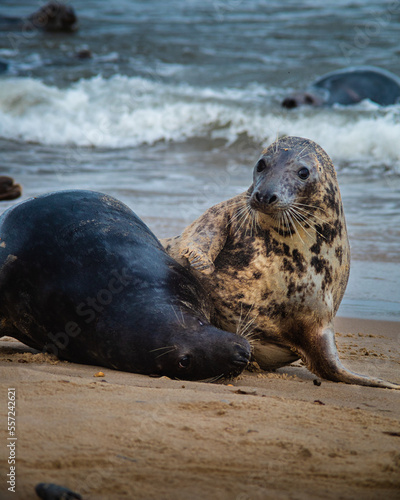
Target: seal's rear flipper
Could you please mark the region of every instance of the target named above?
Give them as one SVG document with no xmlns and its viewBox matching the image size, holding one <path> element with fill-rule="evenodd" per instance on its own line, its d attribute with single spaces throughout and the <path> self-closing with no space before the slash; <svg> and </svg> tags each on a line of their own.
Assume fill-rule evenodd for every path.
<svg viewBox="0 0 400 500">
<path fill-rule="evenodd" d="M 345 368 L 339 359 L 335 342 L 334 328 L 330 325 L 317 331 L 306 348 L 307 354 L 303 349 L 299 349 L 302 358 L 309 370 L 321 377 L 332 381 L 365 386 L 387 388 L 400 390 L 400 385 L 383 380 L 378 378 L 361 375 L 353 372 Z"/>
<path fill-rule="evenodd" d="M 34 341 L 30 336 L 24 334 L 18 329 L 13 325 L 0 316 L 0 338 L 5 337 L 11 337 L 34 349 L 40 351 L 42 350 L 41 346 Z"/>
<path fill-rule="evenodd" d="M 19 332 L 4 318 L 3 318 L 0 313 L 0 338 L 6 336 L 15 338 L 19 340 Z"/>
</svg>

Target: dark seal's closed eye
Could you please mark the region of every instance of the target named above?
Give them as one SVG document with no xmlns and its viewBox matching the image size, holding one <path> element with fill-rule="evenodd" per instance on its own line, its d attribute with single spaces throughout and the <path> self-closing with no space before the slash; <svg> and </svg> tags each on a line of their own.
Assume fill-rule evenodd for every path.
<svg viewBox="0 0 400 500">
<path fill-rule="evenodd" d="M 179 367 L 183 369 L 188 369 L 191 363 L 191 357 L 190 355 L 186 355 L 180 359 L 179 362 Z"/>
</svg>

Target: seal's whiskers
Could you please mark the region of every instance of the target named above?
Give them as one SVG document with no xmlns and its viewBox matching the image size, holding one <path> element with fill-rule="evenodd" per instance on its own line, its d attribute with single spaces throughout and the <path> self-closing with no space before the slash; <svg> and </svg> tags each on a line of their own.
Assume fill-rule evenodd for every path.
<svg viewBox="0 0 400 500">
<path fill-rule="evenodd" d="M 291 239 L 293 236 L 290 221 L 286 212 L 287 211 L 283 211 L 282 213 L 284 222 L 288 232 L 289 232 Z"/>
<path fill-rule="evenodd" d="M 308 154 L 309 145 L 307 144 L 306 144 L 303 149 L 299 152 L 295 158 L 296 160 L 300 160 L 307 156 Z M 302 154 L 304 151 L 305 153 L 302 156 Z"/>
<path fill-rule="evenodd" d="M 311 216 L 307 216 L 298 211 L 299 210 L 294 207 L 289 208 L 290 212 L 291 210 L 292 215 L 298 223 L 300 226 L 309 237 L 312 238 L 312 236 L 307 230 L 304 224 L 308 224 L 308 229 L 310 229 L 319 235 L 321 238 L 326 239 L 324 235 L 320 233 L 312 223 L 312 218 L 311 220 L 312 215 L 311 213 Z"/>
<path fill-rule="evenodd" d="M 199 380 L 199 382 L 207 383 L 211 383 L 216 382 L 219 380 L 220 380 L 225 377 L 225 374 L 220 374 L 220 375 L 212 377 L 205 379 Z"/>
<path fill-rule="evenodd" d="M 181 317 L 179 317 L 174 306 L 172 304 L 171 307 L 175 315 L 179 325 L 184 328 L 185 328 L 185 323 L 183 314 L 181 309 L 179 308 L 178 308 Z"/>
<path fill-rule="evenodd" d="M 239 225 L 236 231 L 236 232 L 240 232 L 240 230 L 248 225 L 247 222 L 250 218 L 251 220 L 251 211 L 250 207 L 246 204 L 245 206 L 246 208 L 244 212 L 242 217 L 238 220 Z"/>
<path fill-rule="evenodd" d="M 163 347 L 158 348 L 148 351 L 150 352 L 165 351 L 163 352 L 162 352 L 158 355 L 157 355 L 155 359 L 157 359 L 164 355 L 168 354 L 172 352 L 176 351 L 177 347 L 175 346 L 165 346 Z"/>
<path fill-rule="evenodd" d="M 248 211 L 248 207 L 247 204 L 242 204 L 242 205 L 230 218 L 227 224 L 227 226 L 230 225 L 237 220 L 241 220 L 241 217 Z"/>
<path fill-rule="evenodd" d="M 316 205 L 312 205 L 301 203 L 297 201 L 292 203 L 297 206 L 305 207 L 321 211 L 325 213 L 326 213 L 326 210 L 321 207 Z"/>
<path fill-rule="evenodd" d="M 250 231 L 250 235 L 251 237 L 256 234 L 257 228 L 259 224 L 259 214 L 256 210 L 255 212 L 250 206 L 249 209 L 251 218 Z"/>
<path fill-rule="evenodd" d="M 291 206 L 296 209 L 296 210 L 301 212 L 306 215 L 315 219 L 318 221 L 328 225 L 334 228 L 333 224 L 326 220 L 318 216 L 314 213 L 302 208 L 303 206 L 318 209 L 320 208 L 319 207 L 315 207 L 313 206 L 296 203 L 294 201 Z M 324 212 L 326 211 L 321 209 L 320 209 Z"/>
<path fill-rule="evenodd" d="M 252 345 L 253 338 L 255 334 L 253 330 L 251 330 L 252 325 L 254 324 L 257 318 L 257 315 L 251 318 L 249 317 L 254 308 L 255 304 L 254 304 L 249 308 L 244 317 L 243 316 L 243 303 L 240 303 L 240 314 L 238 322 L 236 324 L 236 333 L 241 336 L 245 338 Z"/>
<path fill-rule="evenodd" d="M 299 232 L 297 227 L 296 226 L 296 220 L 300 226 L 304 231 L 308 234 L 307 232 L 300 222 L 296 216 L 295 212 L 294 211 L 293 213 L 291 208 L 289 208 L 286 213 L 291 222 L 296 233 L 304 245 L 304 241 Z"/>
</svg>

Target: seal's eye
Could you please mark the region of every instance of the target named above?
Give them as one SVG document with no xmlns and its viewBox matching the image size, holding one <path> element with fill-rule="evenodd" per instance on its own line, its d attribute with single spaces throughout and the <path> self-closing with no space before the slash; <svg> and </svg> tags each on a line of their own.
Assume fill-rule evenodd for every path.
<svg viewBox="0 0 400 500">
<path fill-rule="evenodd" d="M 257 162 L 256 167 L 257 172 L 261 172 L 262 171 L 266 168 L 266 164 L 264 160 L 262 159 L 261 159 Z"/>
<path fill-rule="evenodd" d="M 184 355 L 179 361 L 179 368 L 184 369 L 190 368 L 189 367 L 191 363 L 191 357 L 188 355 Z"/>
<path fill-rule="evenodd" d="M 198 318 L 198 322 L 200 326 L 203 326 L 205 324 L 199 319 Z"/>
<path fill-rule="evenodd" d="M 300 179 L 305 180 L 308 178 L 310 174 L 309 170 L 305 167 L 302 167 L 297 173 L 300 178 Z"/>
</svg>

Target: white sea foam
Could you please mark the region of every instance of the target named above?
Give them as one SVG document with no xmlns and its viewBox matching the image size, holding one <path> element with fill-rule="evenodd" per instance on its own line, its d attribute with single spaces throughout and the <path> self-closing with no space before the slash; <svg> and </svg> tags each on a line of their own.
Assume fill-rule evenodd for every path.
<svg viewBox="0 0 400 500">
<path fill-rule="evenodd" d="M 241 136 L 266 144 L 272 142 L 278 134 L 296 135 L 310 138 L 321 144 L 335 160 L 364 161 L 371 163 L 383 163 L 393 166 L 400 165 L 400 109 L 396 106 L 384 109 L 365 105 L 351 110 L 342 108 L 330 109 L 285 111 L 277 106 L 276 89 L 270 89 L 254 84 L 244 89 L 230 88 L 222 89 L 198 88 L 187 85 L 167 84 L 161 81 L 117 75 L 107 80 L 99 76 L 88 80 L 81 80 L 65 89 L 50 86 L 32 78 L 8 78 L 0 80 L 0 137 L 38 142 L 49 145 L 72 145 L 120 148 L 154 143 L 158 141 L 181 141 L 195 137 L 222 138 L 231 143 Z"/>
</svg>

